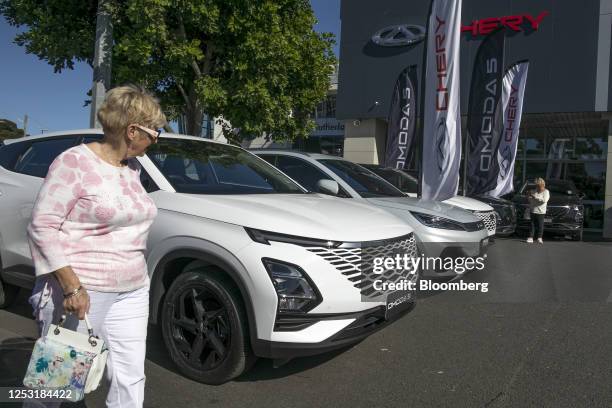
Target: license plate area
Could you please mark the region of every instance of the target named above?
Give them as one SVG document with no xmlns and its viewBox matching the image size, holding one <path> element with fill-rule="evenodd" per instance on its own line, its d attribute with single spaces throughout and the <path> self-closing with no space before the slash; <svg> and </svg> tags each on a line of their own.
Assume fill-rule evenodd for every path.
<svg viewBox="0 0 612 408">
<path fill-rule="evenodd" d="M 411 306 L 412 302 L 414 298 L 414 293 L 410 291 L 397 291 L 389 294 L 387 297 L 385 313 L 385 320 L 391 320 L 396 317 Z"/>
</svg>

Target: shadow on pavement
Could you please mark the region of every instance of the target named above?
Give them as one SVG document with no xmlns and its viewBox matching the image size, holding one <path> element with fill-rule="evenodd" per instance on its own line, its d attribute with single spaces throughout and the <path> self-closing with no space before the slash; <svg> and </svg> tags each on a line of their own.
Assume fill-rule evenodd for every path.
<svg viewBox="0 0 612 408">
<path fill-rule="evenodd" d="M 304 372 L 327 362 L 333 359 L 337 356 L 346 352 L 358 344 L 344 347 L 340 349 L 318 355 L 293 359 L 280 366 L 275 367 L 273 360 L 267 359 L 259 359 L 253 367 L 246 373 L 234 380 L 237 382 L 247 382 L 271 380 L 286 377 Z"/>
<path fill-rule="evenodd" d="M 347 351 L 356 345 L 352 345 L 327 353 L 310 357 L 298 358 L 289 361 L 284 364 L 275 367 L 275 361 L 268 359 L 258 359 L 254 366 L 246 373 L 234 381 L 242 382 L 259 381 L 280 378 L 288 376 L 304 371 L 308 370 L 324 363 Z M 161 329 L 158 325 L 149 325 L 147 339 L 147 360 L 177 375 L 182 376 L 176 364 L 170 357 L 165 347 L 162 334 Z"/>
</svg>

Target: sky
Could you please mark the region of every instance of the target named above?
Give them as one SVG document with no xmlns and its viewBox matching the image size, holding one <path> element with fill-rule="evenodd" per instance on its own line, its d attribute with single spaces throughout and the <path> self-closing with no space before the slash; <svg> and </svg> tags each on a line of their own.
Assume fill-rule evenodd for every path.
<svg viewBox="0 0 612 408">
<path fill-rule="evenodd" d="M 88 99 L 87 92 L 91 87 L 92 69 L 86 64 L 75 64 L 74 70 L 65 70 L 60 73 L 55 73 L 50 65 L 31 54 L 26 54 L 25 49 L 14 44 L 13 39 L 18 32 L 17 28 L 11 26 L 0 16 L 0 118 L 8 119 L 16 123 L 19 128 L 23 128 L 24 115 L 28 114 L 28 134 L 35 134 L 53 131 L 89 128 L 90 107 L 84 107 L 84 102 Z M 340 0 L 310 0 L 318 22 L 313 29 L 319 32 L 331 32 L 335 34 L 337 43 L 333 50 L 338 56 L 340 25 Z"/>
</svg>

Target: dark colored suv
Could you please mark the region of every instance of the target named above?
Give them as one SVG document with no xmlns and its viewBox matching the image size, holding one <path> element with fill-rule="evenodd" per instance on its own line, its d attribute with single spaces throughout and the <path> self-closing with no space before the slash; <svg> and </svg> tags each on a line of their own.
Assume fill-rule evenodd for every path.
<svg viewBox="0 0 612 408">
<path fill-rule="evenodd" d="M 572 181 L 560 180 L 546 180 L 546 187 L 550 193 L 550 198 L 547 205 L 547 210 L 544 221 L 544 231 L 561 235 L 570 236 L 575 240 L 582 240 L 583 231 L 584 207 L 582 200 L 585 194 L 578 192 L 575 185 Z M 527 192 L 536 188 L 534 181 L 529 180 L 525 183 L 513 200 L 517 207 L 518 229 L 524 230 L 530 228 L 530 214 L 528 201 L 526 196 Z"/>
</svg>

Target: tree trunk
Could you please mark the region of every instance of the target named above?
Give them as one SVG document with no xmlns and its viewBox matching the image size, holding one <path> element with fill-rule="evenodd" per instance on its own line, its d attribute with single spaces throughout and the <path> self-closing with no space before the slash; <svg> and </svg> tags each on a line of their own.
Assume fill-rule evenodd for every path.
<svg viewBox="0 0 612 408">
<path fill-rule="evenodd" d="M 203 117 L 204 113 L 198 101 L 197 95 L 195 91 L 195 88 L 193 85 L 189 87 L 188 97 L 189 101 L 186 111 L 186 134 L 194 136 L 201 136 L 202 130 Z"/>
</svg>

